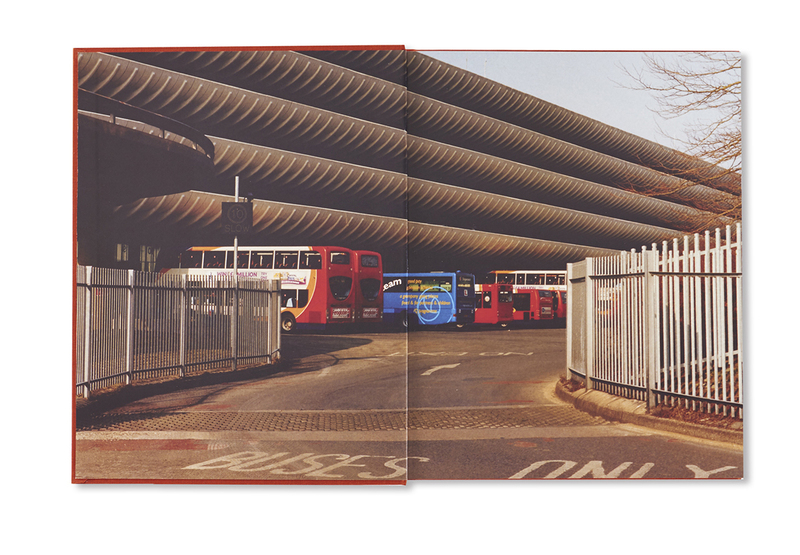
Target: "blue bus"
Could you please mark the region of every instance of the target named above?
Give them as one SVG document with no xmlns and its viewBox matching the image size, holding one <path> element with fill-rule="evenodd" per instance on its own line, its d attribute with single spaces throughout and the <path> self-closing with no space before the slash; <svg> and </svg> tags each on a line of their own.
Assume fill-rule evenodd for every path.
<svg viewBox="0 0 800 555">
<path fill-rule="evenodd" d="M 439 325 L 455 323 L 460 328 L 475 321 L 475 280 L 474 275 L 458 271 L 457 272 L 405 273 L 385 273 L 383 277 L 384 311 L 384 321 L 389 324 L 401 324 L 405 326 L 417 324 L 424 325 Z"/>
</svg>

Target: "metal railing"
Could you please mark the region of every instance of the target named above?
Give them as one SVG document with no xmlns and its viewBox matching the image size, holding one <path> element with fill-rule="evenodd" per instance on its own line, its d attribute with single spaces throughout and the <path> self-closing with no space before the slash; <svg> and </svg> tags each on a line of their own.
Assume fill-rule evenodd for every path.
<svg viewBox="0 0 800 555">
<path fill-rule="evenodd" d="M 106 97 L 78 87 L 78 105 L 79 109 L 98 113 L 109 114 L 113 123 L 117 117 L 141 122 L 152 126 L 161 129 L 162 139 L 168 131 L 190 140 L 208 158 L 213 161 L 215 152 L 214 143 L 205 135 L 196 129 L 176 120 L 137 107 L 112 98 Z"/>
<path fill-rule="evenodd" d="M 725 231 L 684 237 L 683 241 L 663 242 L 660 251 L 655 243 L 650 250 L 623 252 L 616 257 L 588 258 L 582 262 L 568 265 L 567 365 L 569 378 L 578 377 L 584 380 L 587 388 L 647 401 L 648 410 L 658 405 L 680 406 L 691 409 L 743 417 L 743 324 L 741 224 L 736 224 L 734 239 L 730 225 Z"/>
<path fill-rule="evenodd" d="M 90 391 L 139 380 L 204 371 L 229 365 L 235 370 L 240 364 L 272 364 L 280 358 L 280 281 L 262 281 L 236 280 L 232 277 L 226 278 L 146 273 L 134 271 L 78 266 L 76 272 L 76 394 L 89 398 Z"/>
</svg>

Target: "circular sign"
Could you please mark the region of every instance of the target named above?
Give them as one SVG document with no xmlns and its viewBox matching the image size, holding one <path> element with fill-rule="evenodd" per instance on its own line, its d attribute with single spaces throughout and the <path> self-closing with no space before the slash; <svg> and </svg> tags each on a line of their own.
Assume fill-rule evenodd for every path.
<svg viewBox="0 0 800 555">
<path fill-rule="evenodd" d="M 235 203 L 228 207 L 227 218 L 230 223 L 235 225 L 245 223 L 248 218 L 248 212 L 241 206 Z"/>
</svg>

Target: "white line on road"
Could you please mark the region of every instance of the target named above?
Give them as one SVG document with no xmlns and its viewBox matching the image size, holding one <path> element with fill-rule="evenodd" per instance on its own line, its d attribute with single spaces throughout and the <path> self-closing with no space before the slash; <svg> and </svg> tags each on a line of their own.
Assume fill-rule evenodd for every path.
<svg viewBox="0 0 800 555">
<path fill-rule="evenodd" d="M 434 372 L 441 369 L 449 369 L 454 368 L 460 365 L 460 363 L 455 364 L 436 366 L 428 370 L 421 375 L 426 376 L 433 374 L 432 373 Z"/>
</svg>

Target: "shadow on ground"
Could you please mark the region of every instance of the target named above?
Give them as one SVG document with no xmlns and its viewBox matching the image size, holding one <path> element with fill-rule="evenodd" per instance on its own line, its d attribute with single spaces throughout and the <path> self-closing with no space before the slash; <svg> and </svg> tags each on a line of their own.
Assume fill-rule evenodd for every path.
<svg viewBox="0 0 800 555">
<path fill-rule="evenodd" d="M 300 334 L 281 337 L 281 359 L 277 364 L 242 367 L 234 371 L 229 368 L 221 368 L 188 375 L 184 377 L 172 376 L 115 386 L 101 390 L 93 391 L 89 399 L 78 397 L 75 403 L 75 413 L 77 426 L 106 412 L 150 397 L 203 388 L 211 386 L 229 386 L 248 381 L 301 374 L 318 370 L 322 365 L 331 363 L 325 361 L 315 362 L 322 355 L 363 346 L 372 342 L 369 338 L 325 335 L 307 335 Z"/>
</svg>

